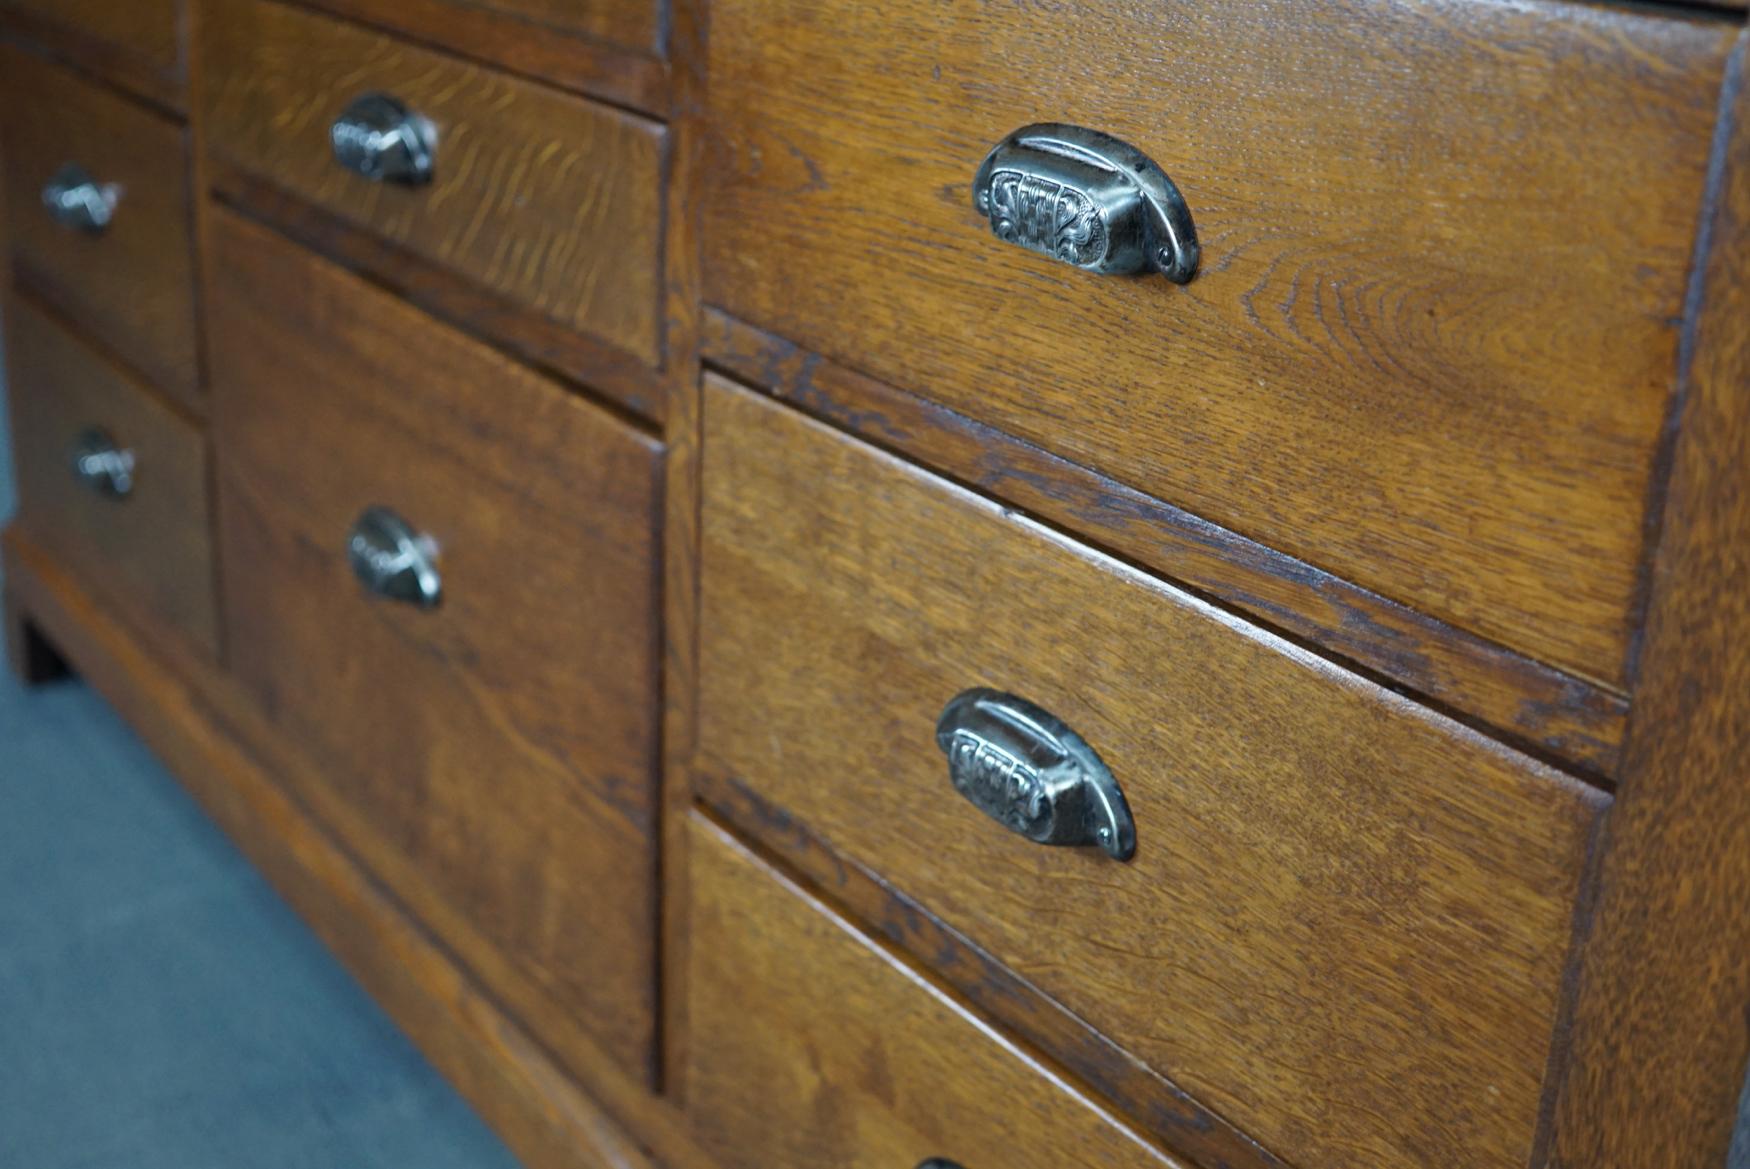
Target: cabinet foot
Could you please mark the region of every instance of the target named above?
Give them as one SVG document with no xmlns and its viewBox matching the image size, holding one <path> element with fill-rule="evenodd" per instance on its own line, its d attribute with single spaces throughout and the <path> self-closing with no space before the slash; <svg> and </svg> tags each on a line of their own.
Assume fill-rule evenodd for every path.
<svg viewBox="0 0 1750 1169">
<path fill-rule="evenodd" d="M 24 610 L 20 601 L 10 588 L 0 588 L 0 607 L 3 611 L 4 633 L 7 663 L 12 675 L 26 686 L 37 686 L 70 676 L 72 672 L 70 666 Z"/>
</svg>

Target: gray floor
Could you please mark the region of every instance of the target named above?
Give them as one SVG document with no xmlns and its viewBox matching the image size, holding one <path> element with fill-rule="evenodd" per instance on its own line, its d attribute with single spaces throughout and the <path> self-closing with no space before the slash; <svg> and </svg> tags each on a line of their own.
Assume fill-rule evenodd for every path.
<svg viewBox="0 0 1750 1169">
<path fill-rule="evenodd" d="M 26 692 L 0 669 L 0 922 L 0 1169 L 514 1169 L 514 1160 L 202 814 L 105 704 L 77 682 Z M 0 452 L 0 518 L 11 513 L 11 474 Z"/>
</svg>

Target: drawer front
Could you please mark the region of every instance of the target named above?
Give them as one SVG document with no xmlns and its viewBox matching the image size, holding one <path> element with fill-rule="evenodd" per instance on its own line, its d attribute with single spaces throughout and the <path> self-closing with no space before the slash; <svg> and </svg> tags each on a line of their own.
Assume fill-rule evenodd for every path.
<svg viewBox="0 0 1750 1169">
<path fill-rule="evenodd" d="M 215 259 L 211 325 L 228 632 L 234 670 L 273 716 L 322 763 L 370 833 L 417 878 L 398 891 L 538 1034 L 550 1017 L 582 1024 L 629 1068 L 646 1067 L 653 1019 L 653 793 L 656 744 L 659 445 L 591 405 L 243 219 L 218 211 L 209 230 Z M 349 565 L 349 536 L 366 507 L 386 507 L 435 544 L 440 601 L 434 606 L 369 593 Z"/>
<path fill-rule="evenodd" d="M 11 9 L 30 18 L 44 20 L 79 37 L 86 38 L 103 46 L 105 50 L 136 59 L 157 73 L 167 75 L 180 74 L 179 31 L 180 27 L 179 0 L 2 0 L 0 9 Z"/>
<path fill-rule="evenodd" d="M 16 295 L 6 306 L 7 395 L 10 401 L 21 523 L 38 543 L 56 553 L 83 581 L 152 626 L 168 625 L 210 655 L 218 651 L 206 443 L 202 434 L 140 384 L 86 346 L 62 324 Z"/>
<path fill-rule="evenodd" d="M 910 1169 L 935 1156 L 972 1169 L 1000 1166 L 1022 1169 L 1173 1167 L 1178 1164 L 1143 1143 L 1090 1102 L 788 882 L 716 828 L 695 817 L 689 829 L 692 968 L 686 981 L 689 1037 L 684 1089 L 687 1110 L 700 1139 L 725 1169 L 826 1166 L 836 1169 Z"/>
<path fill-rule="evenodd" d="M 507 14 L 586 36 L 638 52 L 652 53 L 661 51 L 661 6 L 665 0 L 484 0 L 475 0 L 468 5 Z M 531 30 L 529 36 L 540 36 L 538 32 Z"/>
<path fill-rule="evenodd" d="M 701 767 L 746 786 L 917 902 L 1292 1164 L 1308 1169 L 1360 1163 L 1466 1167 L 1525 1163 L 1533 1136 L 1585 852 L 1602 796 L 1152 580 L 761 398 L 714 380 L 708 391 L 702 521 Z M 1097 848 L 1051 848 L 1010 833 L 956 793 L 935 734 L 947 702 L 975 686 L 1016 694 L 1065 721 L 1111 769 L 1135 818 L 1135 858 L 1119 863 Z"/>
<path fill-rule="evenodd" d="M 850 6 L 815 0 L 726 0 L 712 6 L 709 103 L 720 146 L 704 192 L 705 297 L 713 304 L 865 373 L 902 385 L 1383 594 L 1551 663 L 1610 684 L 1623 683 L 1648 493 L 1671 390 L 1683 300 L 1730 27 L 1588 5 L 1298 0 L 1260 4 L 946 5 L 920 1 Z M 1122 138 L 1162 166 L 1186 198 L 1203 248 L 1200 274 L 1183 288 L 1160 276 L 1098 276 L 998 240 L 970 197 L 979 162 L 1006 134 L 1039 121 L 1079 124 Z"/>
<path fill-rule="evenodd" d="M 477 281 L 512 301 L 655 364 L 659 353 L 660 173 L 667 136 L 659 124 L 409 45 L 352 24 L 262 0 L 216 0 L 204 17 L 202 42 L 209 73 L 202 101 L 213 149 L 297 195 L 391 239 L 425 260 Z M 330 129 L 357 98 L 374 92 L 389 94 L 428 122 L 436 138 L 430 181 L 418 184 L 369 180 L 338 162 Z"/>
<path fill-rule="evenodd" d="M 8 98 L 0 124 L 6 152 L 5 180 L 13 255 L 37 277 L 43 294 L 96 334 L 103 344 L 165 391 L 196 408 L 200 404 L 194 326 L 190 193 L 184 131 L 179 125 L 26 53 L 0 49 L 0 86 Z M 107 205 L 106 192 L 115 202 L 104 227 L 79 208 Z M 78 167 L 96 190 L 84 192 L 67 167 Z M 48 206 L 50 194 L 63 194 L 59 214 Z M 91 193 L 97 204 L 80 202 L 80 193 Z"/>
</svg>

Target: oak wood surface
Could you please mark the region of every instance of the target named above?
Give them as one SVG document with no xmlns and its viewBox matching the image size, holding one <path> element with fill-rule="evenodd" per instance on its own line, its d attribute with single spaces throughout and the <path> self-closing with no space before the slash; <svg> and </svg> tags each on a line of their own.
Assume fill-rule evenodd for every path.
<svg viewBox="0 0 1750 1169">
<path fill-rule="evenodd" d="M 6 597 L 16 613 L 44 631 L 91 685 L 112 703 L 228 833 L 530 1169 L 646 1169 L 653 1162 L 669 1169 L 712 1169 L 666 1104 L 604 1066 L 585 1078 L 594 1099 L 557 1065 L 544 1044 L 563 1017 L 555 1016 L 531 1031 L 514 1021 L 370 874 L 363 858 L 341 846 L 305 805 L 287 795 L 314 766 L 295 743 L 271 726 L 230 677 L 168 643 L 148 646 L 15 526 L 4 533 Z"/>
<path fill-rule="evenodd" d="M 16 218 L 11 233 L 13 259 L 28 269 L 39 291 L 158 387 L 197 412 L 203 409 L 197 363 L 187 152 L 183 127 L 63 68 L 16 49 L 0 48 L 0 92 L 6 101 L 0 127 L 6 153 L 7 208 Z M 63 227 L 48 214 L 40 191 L 66 163 L 77 162 L 98 181 L 118 184 L 121 194 L 110 226 L 98 235 Z"/>
<path fill-rule="evenodd" d="M 387 237 L 428 261 L 478 281 L 543 316 L 611 343 L 644 362 L 656 364 L 661 352 L 659 180 L 667 147 L 666 131 L 658 123 L 397 40 L 348 22 L 265 0 L 210 0 L 201 20 L 201 49 L 207 59 L 199 103 L 209 149 L 317 205 Z M 372 90 L 390 92 L 436 124 L 438 139 L 434 178 L 428 185 L 412 188 L 366 181 L 335 162 L 328 136 L 331 123 L 356 96 Z"/>
<path fill-rule="evenodd" d="M 0 0 L 0 29 L 72 60 L 123 87 L 174 110 L 183 108 L 185 64 L 181 35 L 183 13 L 182 0 Z"/>
<path fill-rule="evenodd" d="M 887 449 L 899 452 L 1101 545 L 1335 656 L 1490 726 L 1510 739 L 1565 759 L 1605 783 L 1611 782 L 1628 711 L 1628 700 L 1606 688 L 1562 672 L 1401 605 L 959 414 L 933 401 L 860 374 L 717 310 L 706 310 L 704 346 L 711 364 Z"/>
<path fill-rule="evenodd" d="M 636 51 L 546 25 L 533 25 L 515 14 L 519 3 L 478 5 L 468 0 L 303 0 L 306 4 L 417 39 L 448 51 L 575 92 L 594 96 L 657 118 L 669 111 L 669 67 L 651 48 Z M 601 9 L 650 9 L 665 0 L 609 0 Z M 572 28 L 588 20 L 561 23 Z"/>
<path fill-rule="evenodd" d="M 636 1074 L 648 1075 L 653 1047 L 658 656 L 658 537 L 662 458 L 658 442 L 272 234 L 219 210 L 208 222 L 211 358 L 220 457 L 222 562 L 231 665 L 272 717 L 328 765 L 330 784 L 407 865 L 393 886 L 525 1021 L 568 1015 Z M 344 544 L 355 515 L 368 505 L 389 505 L 438 542 L 444 600 L 430 611 L 368 598 L 348 569 Z"/>
<path fill-rule="evenodd" d="M 674 149 L 667 175 L 664 274 L 668 365 L 664 432 L 665 442 L 663 604 L 664 632 L 663 715 L 663 806 L 661 846 L 662 920 L 659 956 L 661 991 L 659 1087 L 666 1099 L 682 1107 L 677 1069 L 684 1066 L 686 1030 L 676 1017 L 684 1007 L 688 948 L 686 812 L 694 805 L 691 766 L 697 730 L 698 546 L 702 436 L 700 242 L 697 231 L 699 198 L 709 175 L 703 166 L 705 62 L 709 0 L 669 0 L 669 37 L 673 67 Z"/>
<path fill-rule="evenodd" d="M 1523 1163 L 1532 1144 L 1586 852 L 1604 796 L 1163 585 L 756 395 L 714 378 L 707 385 L 702 533 L 700 754 L 703 768 L 740 781 L 909 896 L 1283 1158 L 1304 1169 L 1357 1163 L 1471 1166 Z M 1095 851 L 1042 848 L 1005 833 L 953 793 L 933 734 L 945 701 L 971 685 L 1012 691 L 1055 712 L 1092 744 L 1122 783 L 1138 825 L 1138 856 L 1122 865 Z"/>
<path fill-rule="evenodd" d="M 1027 1054 L 1013 1046 L 709 823 L 694 817 L 690 824 L 695 973 L 689 980 L 688 1023 L 694 1034 L 686 1070 L 690 1120 L 701 1144 L 728 1169 L 828 1165 L 844 1169 L 888 1169 L 942 1156 L 965 1166 L 1056 1167 L 1178 1166 Z"/>
<path fill-rule="evenodd" d="M 1741 40 L 1725 95 L 1719 153 L 1721 180 L 1704 263 L 1702 292 L 1679 437 L 1620 792 L 1607 824 L 1597 914 L 1583 953 L 1570 1067 L 1559 1107 L 1552 1167 L 1632 1166 L 1649 1169 L 1724 1165 L 1750 1048 L 1750 659 L 1750 329 L 1750 90 L 1744 82 L 1746 40 Z"/>
<path fill-rule="evenodd" d="M 21 525 L 109 600 L 140 623 L 158 626 L 188 638 L 211 656 L 220 652 L 205 435 L 125 373 L 103 359 L 59 322 L 16 295 L 6 307 L 7 392 L 10 402 Z M 133 493 L 124 499 L 104 498 L 74 477 L 70 457 L 82 431 L 100 426 L 137 459 Z"/>
<path fill-rule="evenodd" d="M 963 997 L 1006 1033 L 1047 1052 L 1086 1085 L 1190 1162 L 1230 1169 L 1283 1169 L 1283 1162 L 1167 1078 L 997 960 L 986 951 L 865 865 L 833 851 L 826 842 L 782 807 L 769 802 L 744 783 L 701 769 L 694 778 L 698 795 L 714 817 L 778 855 L 783 862 L 804 876 L 822 898 L 878 936 Z"/>
<path fill-rule="evenodd" d="M 1111 0 L 1045 5 L 840 4 L 821 0 L 723 0 L 712 7 L 711 102 L 716 149 L 704 221 L 706 301 L 859 371 L 899 384 L 1377 593 L 1604 684 L 1621 688 L 1638 608 L 1645 518 L 1664 421 L 1717 88 L 1734 28 L 1725 22 L 1596 5 L 1290 0 L 1254 5 L 1163 5 Z M 1120 136 L 1152 156 L 1179 182 L 1199 226 L 1204 266 L 1192 285 L 1088 275 L 995 240 L 970 205 L 969 184 L 982 155 L 1010 130 L 1041 120 L 1083 124 Z"/>
<path fill-rule="evenodd" d="M 639 51 L 656 52 L 661 50 L 661 23 L 665 0 L 466 0 L 467 6 L 514 15 L 543 25 L 580 32 Z"/>
<path fill-rule="evenodd" d="M 344 220 L 228 163 L 216 160 L 208 168 L 208 189 L 233 210 L 257 221 L 383 286 L 427 312 L 544 370 L 573 382 L 581 390 L 649 420 L 661 421 L 667 408 L 668 380 L 664 372 L 621 350 L 530 312 L 514 301 L 467 278 L 436 267 L 405 248 Z"/>
</svg>

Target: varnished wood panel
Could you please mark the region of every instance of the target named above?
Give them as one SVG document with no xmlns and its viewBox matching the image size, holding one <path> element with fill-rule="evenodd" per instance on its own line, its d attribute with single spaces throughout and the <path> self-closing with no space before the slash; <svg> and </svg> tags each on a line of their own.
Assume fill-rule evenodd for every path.
<svg viewBox="0 0 1750 1169">
<path fill-rule="evenodd" d="M 6 102 L 0 129 L 6 152 L 7 207 L 16 218 L 10 231 L 14 261 L 29 268 L 36 288 L 137 370 L 194 410 L 202 409 L 196 350 L 187 152 L 183 127 L 65 70 L 17 50 L 0 48 L 0 90 Z M 41 199 L 42 188 L 68 162 L 78 162 L 98 181 L 117 183 L 122 190 L 112 223 L 99 235 L 62 227 L 50 216 Z"/>
<path fill-rule="evenodd" d="M 639 51 L 656 52 L 661 49 L 661 19 L 668 0 L 468 0 L 474 6 L 513 15 L 557 28 L 580 32 Z"/>
<path fill-rule="evenodd" d="M 768 848 L 807 879 L 820 895 L 954 990 L 1004 1032 L 1043 1051 L 1169 1147 L 1198 1165 L 1216 1165 L 1226 1169 L 1285 1169 L 1282 1161 L 1165 1077 L 1040 990 L 866 866 L 837 852 L 786 810 L 764 799 L 745 783 L 699 769 L 694 778 L 695 790 L 714 816 Z"/>
<path fill-rule="evenodd" d="M 481 6 L 466 0 L 305 0 L 311 5 L 410 36 L 448 51 L 580 93 L 594 96 L 655 117 L 664 117 L 669 107 L 669 69 L 667 63 L 647 49 L 630 49 L 566 30 L 590 23 L 589 17 L 558 27 L 532 24 L 516 14 L 517 4 Z M 615 8 L 639 16 L 664 0 L 606 0 L 596 17 Z M 633 29 L 639 22 L 635 19 L 621 26 Z M 643 34 L 633 33 L 630 40 L 637 41 Z"/>
<path fill-rule="evenodd" d="M 76 667 L 80 676 L 113 705 L 449 1080 L 456 1086 L 529 1169 L 647 1169 L 652 1160 L 666 1169 L 714 1169 L 687 1138 L 675 1113 L 665 1102 L 603 1068 L 581 1085 L 553 1061 L 549 1041 L 558 1015 L 529 1030 L 508 1016 L 431 936 L 285 787 L 311 790 L 301 777 L 313 766 L 298 744 L 272 728 L 229 676 L 162 643 L 148 648 L 14 525 L 3 536 L 7 610 L 38 628 Z"/>
<path fill-rule="evenodd" d="M 384 235 L 430 262 L 478 281 L 538 314 L 605 340 L 648 364 L 657 362 L 661 349 L 660 180 L 667 135 L 658 123 L 421 48 L 349 23 L 265 0 L 213 0 L 202 15 L 201 42 L 207 61 L 199 107 L 206 113 L 209 148 L 299 196 Z M 356 96 L 372 90 L 389 91 L 433 121 L 439 137 L 433 181 L 413 188 L 364 181 L 334 161 L 328 135 L 333 121 Z"/>
<path fill-rule="evenodd" d="M 6 306 L 7 393 L 11 403 L 12 437 L 20 500 L 20 524 L 99 592 L 158 635 L 186 636 L 209 655 L 219 651 L 205 436 L 127 375 L 89 349 L 63 325 L 15 295 Z M 137 459 L 134 491 L 125 499 L 105 499 L 73 476 L 70 457 L 82 431 L 100 426 Z"/>
<path fill-rule="evenodd" d="M 654 1019 L 654 801 L 657 755 L 660 444 L 478 344 L 449 333 L 400 302 L 224 211 L 209 220 L 212 359 L 218 442 L 226 615 L 234 669 L 283 728 L 327 762 L 339 792 L 410 865 L 395 888 L 527 1022 L 562 1014 L 585 1027 L 634 1074 L 649 1075 Z M 355 516 L 370 504 L 389 505 L 438 542 L 445 595 L 435 610 L 369 599 L 348 570 L 344 543 Z M 469 929 L 442 929 L 452 914 Z"/>
<path fill-rule="evenodd" d="M 1585 853 L 1605 797 L 1182 594 L 759 397 L 714 379 L 707 388 L 702 533 L 701 766 L 744 783 L 1167 1076 L 1289 1163 L 1309 1169 L 1361 1163 L 1458 1167 L 1523 1163 L 1532 1147 Z M 1138 819 L 1135 861 L 1029 844 L 995 826 L 953 792 L 934 740 L 935 720 L 949 697 L 978 684 L 1019 693 L 1066 719 L 1114 769 Z"/>
<path fill-rule="evenodd" d="M 687 1019 L 693 1033 L 687 1070 L 688 1113 L 701 1144 L 728 1169 L 829 1165 L 839 1169 L 889 1169 L 943 1156 L 963 1165 L 1018 1169 L 1178 1167 L 1036 1061 L 1001 1038 L 711 825 L 694 817 L 690 835 L 694 937 Z"/>
<path fill-rule="evenodd" d="M 669 31 L 674 69 L 674 150 L 666 194 L 668 231 L 664 253 L 669 385 L 665 415 L 663 763 L 661 998 L 663 1008 L 660 1086 L 665 1098 L 684 1108 L 677 1070 L 684 1066 L 686 1033 L 676 1016 L 684 1009 L 688 946 L 686 812 L 694 803 L 691 765 L 696 738 L 698 619 L 698 526 L 702 448 L 700 241 L 697 233 L 699 196 L 709 177 L 703 165 L 704 139 L 708 129 L 702 103 L 709 0 L 672 0 Z"/>
<path fill-rule="evenodd" d="M 1069 530 L 1359 667 L 1495 727 L 1504 736 L 1569 760 L 1608 782 L 1614 773 L 1629 702 L 1611 689 L 1567 674 L 1411 609 L 960 414 L 926 398 L 856 372 L 716 310 L 705 313 L 705 350 L 709 362 L 864 439 L 930 466 Z"/>
<path fill-rule="evenodd" d="M 644 417 L 660 421 L 667 409 L 665 372 L 609 344 L 548 319 L 532 315 L 512 299 L 447 270 L 433 266 L 405 248 L 303 200 L 231 164 L 217 163 L 208 169 L 208 184 L 217 200 L 380 285 L 450 325 L 489 342 L 516 357 Z"/>
<path fill-rule="evenodd" d="M 1724 1165 L 1750 1046 L 1750 593 L 1750 298 L 1750 101 L 1741 42 L 1726 96 L 1719 157 L 1724 169 L 1704 263 L 1704 281 L 1676 457 L 1619 800 L 1608 821 L 1597 916 L 1583 956 L 1570 1069 L 1561 1101 L 1552 1167 L 1575 1169 L 1609 1166 L 1666 1169 Z"/>
<path fill-rule="evenodd" d="M 51 50 L 62 53 L 120 85 L 172 107 L 180 107 L 183 94 L 182 0 L 0 0 L 0 29 L 11 30 Z"/>
<path fill-rule="evenodd" d="M 710 100 L 718 144 L 705 211 L 707 301 L 857 370 L 897 383 L 1370 590 L 1619 689 L 1636 614 L 1645 512 L 1664 423 L 1717 88 L 1733 30 L 1728 24 L 1600 5 L 1288 0 L 1252 5 L 1089 2 L 1042 5 L 840 4 L 817 0 L 724 0 L 712 7 Z M 1087 275 L 995 240 L 970 205 L 969 184 L 982 155 L 1007 132 L 1039 120 L 1078 122 L 1122 137 L 1155 158 L 1184 190 L 1203 242 L 1203 269 L 1191 285 Z"/>
</svg>

